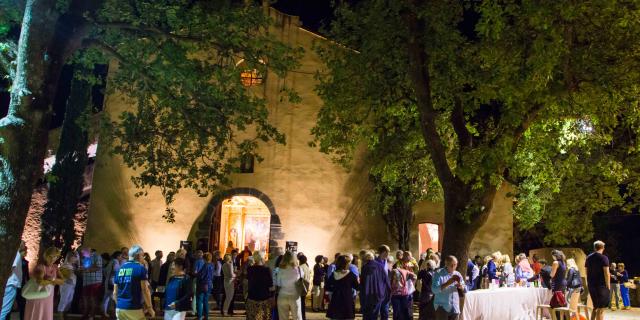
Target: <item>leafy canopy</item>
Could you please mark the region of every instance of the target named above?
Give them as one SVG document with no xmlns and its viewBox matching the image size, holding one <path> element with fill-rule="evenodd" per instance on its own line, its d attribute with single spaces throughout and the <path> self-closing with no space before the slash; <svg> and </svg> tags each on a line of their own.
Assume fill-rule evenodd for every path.
<svg viewBox="0 0 640 320">
<path fill-rule="evenodd" d="M 118 61 L 118 67 L 110 76 L 110 88 L 123 94 L 137 108 L 125 111 L 108 128 L 114 153 L 123 157 L 125 164 L 137 170 L 132 182 L 145 194 L 148 187 L 159 186 L 168 205 L 172 202 L 176 193 L 183 188 L 191 188 L 203 196 L 225 185 L 243 157 L 254 156 L 259 160 L 256 150 L 258 143 L 269 141 L 285 143 L 285 136 L 268 122 L 268 112 L 265 100 L 255 91 L 241 84 L 241 72 L 254 69 L 264 77 L 282 76 L 296 66 L 302 50 L 289 47 L 270 36 L 268 30 L 272 22 L 262 10 L 240 1 L 189 1 L 185 0 L 161 1 L 142 1 L 107 0 L 97 14 L 88 17 L 93 25 L 92 36 L 83 42 L 101 54 Z M 172 222 L 175 212 L 169 208 L 165 217 Z M 295 100 L 296 95 L 285 87 L 282 92 Z"/>
<path fill-rule="evenodd" d="M 425 197 L 444 193 L 445 204 L 463 199 L 465 209 L 455 213 L 461 221 L 469 221 L 484 208 L 481 200 L 506 180 L 514 187 L 514 217 L 526 228 L 542 221 L 550 232 L 547 242 L 564 243 L 589 237 L 591 216 L 608 208 L 624 205 L 636 192 L 635 158 L 637 153 L 640 33 L 640 1 L 603 1 L 595 3 L 544 1 L 429 2 L 372 0 L 354 5 L 344 4 L 338 8 L 330 37 L 343 46 L 327 46 L 317 49 L 329 71 L 320 77 L 318 92 L 324 102 L 314 129 L 314 144 L 341 164 L 349 164 L 358 146 L 365 145 L 374 164 L 373 173 L 387 178 L 375 180 L 384 187 L 394 186 L 399 177 L 411 177 L 414 172 L 429 180 L 418 183 L 408 178 L 402 185 Z M 414 65 L 410 54 L 417 44 L 426 68 L 427 85 L 418 85 L 412 75 L 423 65 Z M 422 111 L 419 105 L 426 97 L 431 99 L 433 110 Z M 436 136 L 423 134 L 435 128 Z M 628 132 L 627 139 L 620 139 L 621 132 Z M 621 184 L 627 186 L 624 193 L 618 191 Z M 441 156 L 446 159 L 445 163 L 436 161 Z M 464 185 L 462 189 L 449 186 Z"/>
</svg>

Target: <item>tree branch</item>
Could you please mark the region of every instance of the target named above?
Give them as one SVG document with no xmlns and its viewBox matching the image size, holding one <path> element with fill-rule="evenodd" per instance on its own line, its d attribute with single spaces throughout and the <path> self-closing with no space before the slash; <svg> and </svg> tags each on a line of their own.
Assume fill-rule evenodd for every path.
<svg viewBox="0 0 640 320">
<path fill-rule="evenodd" d="M 451 113 L 450 119 L 457 136 L 460 145 L 460 149 L 467 147 L 472 147 L 472 142 L 471 135 L 466 127 L 464 111 L 461 100 L 457 96 L 454 99 L 454 107 Z"/>
<path fill-rule="evenodd" d="M 164 38 L 169 38 L 177 40 L 188 41 L 205 41 L 208 39 L 201 37 L 186 35 L 177 34 L 164 30 L 154 27 L 144 26 L 145 25 L 135 26 L 128 22 L 121 22 L 117 21 L 111 22 L 105 22 L 93 21 L 97 26 L 107 28 L 113 28 L 127 31 L 131 31 L 140 32 L 149 35 L 153 35 L 160 36 Z"/>
<path fill-rule="evenodd" d="M 514 128 L 512 133 L 513 141 L 512 150 L 515 152 L 523 135 L 538 117 L 544 106 L 541 102 L 531 107 L 528 111 L 524 116 L 524 118 L 518 127 Z"/>
<path fill-rule="evenodd" d="M 127 59 L 122 55 L 113 47 L 106 43 L 100 40 L 93 38 L 83 39 L 82 46 L 85 47 L 93 47 L 98 49 L 115 59 L 122 65 L 131 66 Z M 143 72 L 141 72 L 140 75 L 144 80 L 151 82 L 153 79 Z"/>
<path fill-rule="evenodd" d="M 449 189 L 453 184 L 455 179 L 447 160 L 446 149 L 443 143 L 440 134 L 437 132 L 436 119 L 439 113 L 434 109 L 431 94 L 431 84 L 427 53 L 421 41 L 425 32 L 421 26 L 422 22 L 418 18 L 414 10 L 405 14 L 405 20 L 409 28 L 408 50 L 409 58 L 409 74 L 414 86 L 420 117 L 420 121 L 421 131 L 435 167 L 439 179 L 444 189 Z"/>
</svg>

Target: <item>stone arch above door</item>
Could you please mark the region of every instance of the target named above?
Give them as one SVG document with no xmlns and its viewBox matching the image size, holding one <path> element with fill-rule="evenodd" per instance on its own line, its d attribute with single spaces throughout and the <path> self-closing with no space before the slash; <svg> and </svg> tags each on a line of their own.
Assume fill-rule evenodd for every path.
<svg viewBox="0 0 640 320">
<path fill-rule="evenodd" d="M 214 196 L 209 202 L 204 217 L 199 221 L 196 233 L 196 239 L 206 238 L 210 238 L 210 229 L 213 222 L 214 214 L 217 207 L 223 200 L 235 196 L 252 196 L 258 199 L 264 203 L 270 212 L 270 225 L 269 248 L 270 252 L 277 247 L 279 247 L 279 241 L 284 239 L 281 222 L 271 199 L 265 193 L 253 188 L 233 188 L 231 189 L 223 190 Z"/>
</svg>

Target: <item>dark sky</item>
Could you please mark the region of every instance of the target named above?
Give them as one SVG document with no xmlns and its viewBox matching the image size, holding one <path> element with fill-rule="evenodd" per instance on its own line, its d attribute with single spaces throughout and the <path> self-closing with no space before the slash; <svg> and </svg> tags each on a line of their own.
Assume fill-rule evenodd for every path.
<svg viewBox="0 0 640 320">
<path fill-rule="evenodd" d="M 328 22 L 331 17 L 332 10 L 331 5 L 332 0 L 279 0 L 271 6 L 287 14 L 298 16 L 300 17 L 304 27 L 312 31 L 319 32 L 321 27 Z"/>
</svg>

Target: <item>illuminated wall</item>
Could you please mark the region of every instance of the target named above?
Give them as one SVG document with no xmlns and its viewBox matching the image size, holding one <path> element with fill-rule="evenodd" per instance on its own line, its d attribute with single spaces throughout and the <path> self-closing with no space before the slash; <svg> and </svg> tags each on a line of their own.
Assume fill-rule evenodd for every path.
<svg viewBox="0 0 640 320">
<path fill-rule="evenodd" d="M 367 170 L 359 160 L 349 172 L 330 161 L 327 156 L 307 145 L 312 139 L 310 133 L 322 102 L 313 90 L 316 84 L 313 74 L 323 66 L 312 48 L 314 42 L 327 40 L 299 27 L 299 18 L 282 14 L 272 9 L 270 11 L 277 25 L 269 32 L 295 47 L 302 46 L 306 52 L 299 69 L 288 73 L 285 78 L 278 78 L 273 74 L 268 74 L 263 84 L 259 86 L 268 102 L 270 114 L 270 122 L 286 135 L 287 145 L 268 143 L 260 146 L 259 152 L 265 161 L 255 164 L 254 174 L 234 174 L 232 188 L 252 188 L 268 196 L 282 227 L 273 241 L 284 248 L 284 241 L 298 241 L 300 251 L 312 255 L 320 254 L 329 255 L 347 250 L 354 252 L 362 248 L 374 248 L 383 243 L 394 245 L 381 218 L 368 215 L 367 210 L 371 190 L 367 178 Z M 133 172 L 117 158 L 112 158 L 99 149 L 90 210 L 86 242 L 101 251 L 110 251 L 118 247 L 139 243 L 147 250 L 176 250 L 180 240 L 190 239 L 195 242 L 199 235 L 208 234 L 208 220 L 216 204 L 209 198 L 201 198 L 189 190 L 182 191 L 177 197 L 174 207 L 178 212 L 175 223 L 169 224 L 163 221 L 164 201 L 158 190 L 150 190 L 149 195 L 142 198 L 134 197 L 135 189 L 129 178 Z M 107 97 L 106 108 L 112 117 L 124 110 L 133 108 L 117 95 Z M 419 219 L 432 220 L 441 215 L 441 204 L 422 205 L 416 207 Z M 294 88 L 302 99 L 302 103 L 294 105 L 280 99 L 279 92 L 284 85 Z M 509 243 L 512 238 L 512 221 L 507 219 L 499 219 L 500 237 Z M 417 221 L 411 244 L 417 249 Z"/>
</svg>

